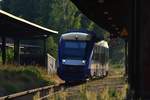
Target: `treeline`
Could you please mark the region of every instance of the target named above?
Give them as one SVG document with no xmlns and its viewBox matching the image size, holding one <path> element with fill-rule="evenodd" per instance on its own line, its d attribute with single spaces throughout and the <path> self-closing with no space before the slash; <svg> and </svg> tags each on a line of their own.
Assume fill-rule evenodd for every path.
<svg viewBox="0 0 150 100">
<path fill-rule="evenodd" d="M 73 3 L 69 0 L 2 0 L 1 3 L 1 9 L 2 9 L 17 16 L 21 17 L 30 21 L 36 23 L 45 27 L 59 31 L 59 36 L 57 37 L 51 37 L 49 38 L 47 43 L 48 47 L 48 52 L 55 57 L 56 57 L 57 53 L 57 43 L 60 35 L 66 31 L 70 29 L 81 29 L 93 30 L 93 29 L 99 33 L 103 32 L 103 30 L 97 26 L 80 12 Z"/>
<path fill-rule="evenodd" d="M 20 17 L 28 20 L 35 23 L 51 29 L 59 31 L 59 35 L 55 37 L 49 37 L 47 41 L 47 51 L 56 58 L 57 56 L 58 40 L 61 34 L 68 30 L 73 29 L 81 29 L 92 30 L 99 34 L 104 34 L 105 38 L 109 36 L 109 33 L 101 28 L 99 27 L 85 16 L 82 14 L 70 0 L 1 0 L 0 4 L 1 9 L 8 12 Z"/>
</svg>

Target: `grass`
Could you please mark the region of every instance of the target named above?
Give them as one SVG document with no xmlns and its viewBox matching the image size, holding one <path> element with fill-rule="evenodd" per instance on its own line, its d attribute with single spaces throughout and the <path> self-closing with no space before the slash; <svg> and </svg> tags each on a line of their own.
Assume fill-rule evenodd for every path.
<svg viewBox="0 0 150 100">
<path fill-rule="evenodd" d="M 75 92 L 69 95 L 69 93 L 67 90 L 66 92 L 64 91 L 60 93 L 55 95 L 55 97 L 53 94 L 53 99 L 52 98 L 52 96 L 50 100 L 120 100 L 125 100 L 127 89 L 127 85 L 124 85 L 124 86 L 120 88 L 112 87 L 107 86 L 103 88 L 104 89 L 98 91 L 94 91 L 87 89 L 87 86 L 86 88 L 83 86 L 81 86 L 79 91 L 77 92 Z"/>
<path fill-rule="evenodd" d="M 8 65 L 2 66 L 4 65 L 0 65 L 0 96 L 2 96 L 18 92 L 23 91 L 29 89 L 37 88 L 43 86 L 55 84 L 54 79 L 53 81 L 44 69 L 33 66 L 20 66 Z"/>
<path fill-rule="evenodd" d="M 99 88 L 100 87 L 95 87 L 94 89 L 94 81 L 92 84 L 92 82 L 81 85 L 73 91 L 67 91 L 67 90 L 62 93 L 57 94 L 53 99 L 54 100 L 125 100 L 125 99 L 127 92 L 128 87 L 127 82 L 126 84 L 123 78 L 122 78 L 120 78 L 120 74 L 123 77 L 124 71 L 124 69 L 122 68 L 117 68 L 119 67 L 116 68 L 112 68 L 110 69 L 109 78 L 112 77 L 113 80 L 113 78 L 117 78 L 117 79 L 120 83 L 121 84 L 117 83 L 115 84 L 117 85 L 105 85 Z M 104 80 L 106 79 L 102 80 L 101 81 L 99 84 L 102 84 L 106 82 L 108 82 Z M 114 81 L 112 80 L 113 82 L 111 83 L 115 83 Z M 64 96 L 63 94 L 65 92 L 66 92 Z M 66 99 L 61 99 L 64 98 Z"/>
</svg>

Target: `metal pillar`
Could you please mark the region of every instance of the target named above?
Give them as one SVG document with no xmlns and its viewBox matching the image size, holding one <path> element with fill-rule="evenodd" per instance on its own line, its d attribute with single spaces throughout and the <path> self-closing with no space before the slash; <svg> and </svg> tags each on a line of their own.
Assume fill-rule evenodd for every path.
<svg viewBox="0 0 150 100">
<path fill-rule="evenodd" d="M 2 64 L 5 64 L 6 62 L 6 38 L 4 37 L 2 37 L 2 48 L 1 46 L 2 54 Z"/>
<path fill-rule="evenodd" d="M 46 38 L 44 38 L 43 43 L 43 53 L 45 56 L 46 52 L 46 48 L 47 50 L 46 45 Z"/>
<path fill-rule="evenodd" d="M 47 64 L 47 60 L 46 62 L 47 58 L 47 52 L 46 43 L 46 39 L 48 38 L 44 38 L 43 41 L 43 51 L 44 61 L 44 65 L 46 68 Z"/>
<path fill-rule="evenodd" d="M 139 75 L 140 76 L 139 70 L 140 72 L 139 68 L 140 66 L 139 61 L 140 63 L 139 58 L 139 48 L 140 36 L 139 38 L 140 29 L 139 25 L 140 25 L 139 21 L 140 13 L 139 15 L 140 9 L 140 5 L 139 0 L 130 0 L 130 7 L 129 14 L 130 12 L 129 21 L 129 42 L 128 47 L 129 51 L 128 53 L 129 57 L 128 58 L 129 65 L 128 70 L 128 74 L 129 90 L 129 100 L 139 100 L 140 96 L 140 90 L 139 92 L 140 85 L 139 87 L 140 81 Z"/>
<path fill-rule="evenodd" d="M 19 39 L 15 39 L 14 42 L 14 63 L 18 65 L 19 63 L 20 65 L 20 50 L 19 43 Z"/>
</svg>

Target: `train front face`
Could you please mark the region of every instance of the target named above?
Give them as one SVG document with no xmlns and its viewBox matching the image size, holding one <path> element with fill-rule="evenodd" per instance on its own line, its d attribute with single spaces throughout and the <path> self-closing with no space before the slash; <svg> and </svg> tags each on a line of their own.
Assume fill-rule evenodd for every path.
<svg viewBox="0 0 150 100">
<path fill-rule="evenodd" d="M 92 49 L 92 44 L 93 44 L 90 40 L 90 35 L 85 33 L 73 32 L 74 33 L 69 33 L 62 35 L 60 40 L 59 47 L 59 61 L 58 74 L 60 78 L 68 82 L 83 81 L 90 75 L 89 64 L 89 60 Z"/>
</svg>

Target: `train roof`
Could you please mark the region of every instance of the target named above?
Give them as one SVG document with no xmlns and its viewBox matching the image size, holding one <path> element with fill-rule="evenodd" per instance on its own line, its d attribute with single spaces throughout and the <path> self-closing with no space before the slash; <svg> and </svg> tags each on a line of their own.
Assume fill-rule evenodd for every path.
<svg viewBox="0 0 150 100">
<path fill-rule="evenodd" d="M 92 36 L 90 34 L 81 32 L 67 32 L 69 33 L 62 34 L 61 38 L 65 40 L 91 40 Z"/>
<path fill-rule="evenodd" d="M 107 41 L 103 40 L 101 41 L 96 43 L 96 45 L 106 47 L 104 48 L 109 48 Z"/>
</svg>

